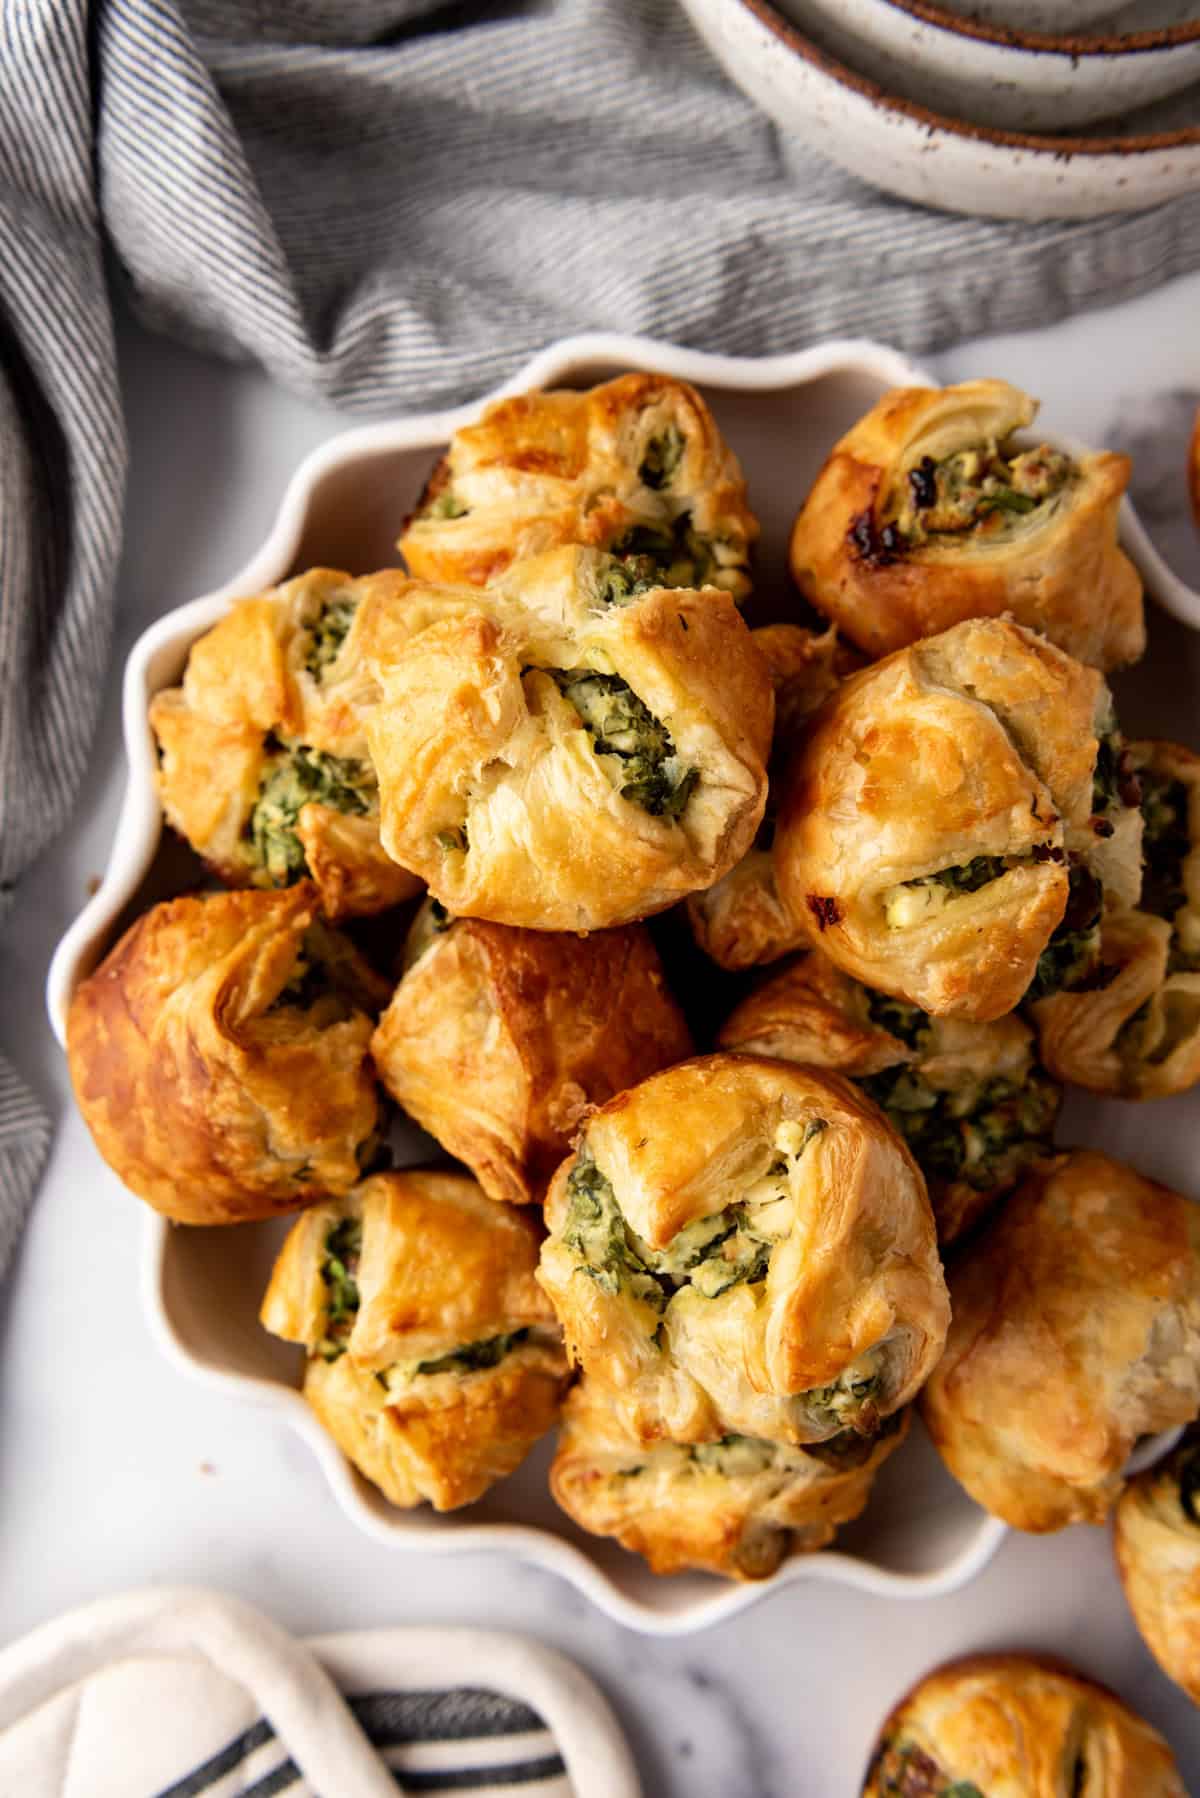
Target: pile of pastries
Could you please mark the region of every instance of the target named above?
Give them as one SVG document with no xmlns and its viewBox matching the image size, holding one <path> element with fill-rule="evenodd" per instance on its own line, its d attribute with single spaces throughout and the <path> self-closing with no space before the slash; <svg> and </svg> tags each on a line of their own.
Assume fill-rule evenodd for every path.
<svg viewBox="0 0 1200 1798">
<path fill-rule="evenodd" d="M 207 883 L 140 916 L 74 996 L 68 1034 L 74 1089 L 98 1147 L 132 1192 L 183 1225 L 232 1224 L 298 1211 L 262 1303 L 265 1328 L 305 1348 L 304 1394 L 352 1462 L 396 1504 L 468 1505 L 559 1424 L 551 1488 L 570 1517 L 669 1572 L 689 1566 L 758 1579 L 857 1515 L 917 1408 L 951 1472 L 978 1502 L 1016 1527 L 1043 1532 L 1118 1509 L 1120 1564 L 1138 1622 L 1168 1672 L 1200 1694 L 1200 1489 L 1194 1443 L 1132 1483 L 1122 1473 L 1134 1441 L 1200 1415 L 1200 1208 L 1095 1151 L 1052 1145 L 1064 1082 L 1132 1101 L 1181 1092 L 1200 1080 L 1200 758 L 1187 746 L 1123 737 L 1106 677 L 1144 651 L 1142 585 L 1116 539 L 1126 457 L 1064 453 L 1028 435 L 1034 403 L 1000 380 L 888 393 L 833 449 L 792 528 L 790 617 L 752 628 L 756 523 L 739 465 L 699 393 L 667 377 L 632 373 L 585 392 L 528 393 L 493 404 L 447 446 L 398 542 L 405 565 L 360 577 L 319 567 L 233 605 L 150 708 L 164 815 L 206 866 Z M 397 1107 L 459 1165 L 391 1169 L 386 1134 Z M 894 1729 L 870 1791 L 926 1791 L 895 1773 Z"/>
</svg>

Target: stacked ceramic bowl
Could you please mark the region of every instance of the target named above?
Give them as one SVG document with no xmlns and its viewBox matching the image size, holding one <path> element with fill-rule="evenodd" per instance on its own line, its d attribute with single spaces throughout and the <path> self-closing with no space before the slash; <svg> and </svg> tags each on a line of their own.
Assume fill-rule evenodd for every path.
<svg viewBox="0 0 1200 1798">
<path fill-rule="evenodd" d="M 1137 0 L 1114 11 L 1112 0 L 774 0 L 681 0 L 701 34 L 733 78 L 783 126 L 872 184 L 946 210 L 1025 218 L 1074 217 L 1146 207 L 1200 187 L 1200 0 Z"/>
</svg>

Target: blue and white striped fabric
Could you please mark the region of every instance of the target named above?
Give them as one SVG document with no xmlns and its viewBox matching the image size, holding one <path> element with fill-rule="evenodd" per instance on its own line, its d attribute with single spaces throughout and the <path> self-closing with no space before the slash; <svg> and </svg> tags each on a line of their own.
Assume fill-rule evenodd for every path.
<svg viewBox="0 0 1200 1798">
<path fill-rule="evenodd" d="M 88 753 L 108 654 L 125 460 L 104 255 L 148 322 L 219 353 L 257 360 L 280 381 L 359 411 L 394 412 L 462 399 L 493 384 L 547 340 L 589 327 L 648 333 L 715 350 L 755 354 L 795 348 L 828 333 L 869 333 L 917 353 L 968 334 L 1030 325 L 1143 290 L 1200 262 L 1200 194 L 1145 215 L 1030 227 L 942 216 L 877 195 L 787 139 L 723 78 L 671 0 L 169 0 L 9 0 L 0 11 L 0 901 L 68 818 Z M 46 1126 L 11 1069 L 0 1062 L 0 1267 L 45 1148 Z"/>
<path fill-rule="evenodd" d="M 463 1794 L 473 1798 L 640 1798 L 639 1778 L 619 1726 L 601 1694 L 574 1663 L 526 1637 L 486 1631 L 403 1627 L 298 1640 L 239 1599 L 205 1590 L 161 1588 L 103 1598 L 42 1626 L 0 1652 L 0 1792 L 33 1798 L 388 1798 L 388 1794 Z"/>
<path fill-rule="evenodd" d="M 571 1798 L 572 1790 L 557 1743 L 536 1711 L 526 1704 L 477 1687 L 448 1690 L 386 1691 L 348 1699 L 349 1707 L 402 1792 L 414 1794 L 470 1794 L 472 1798 Z M 264 1717 L 227 1743 L 222 1749 L 155 1794 L 153 1798 L 296 1798 L 334 1798 L 333 1794 L 317 1794 L 281 1743 L 274 1728 Z"/>
</svg>

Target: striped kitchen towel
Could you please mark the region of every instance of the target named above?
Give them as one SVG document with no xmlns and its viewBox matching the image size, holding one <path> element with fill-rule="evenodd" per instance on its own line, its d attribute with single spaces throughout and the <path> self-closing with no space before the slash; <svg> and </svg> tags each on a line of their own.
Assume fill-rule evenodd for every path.
<svg viewBox="0 0 1200 1798">
<path fill-rule="evenodd" d="M 110 648 L 125 457 L 107 278 L 112 272 L 149 323 L 223 355 L 256 360 L 281 382 L 357 411 L 394 412 L 465 400 L 495 384 L 549 339 L 604 327 L 743 355 L 793 349 L 826 335 L 878 335 L 913 353 L 972 334 L 1036 324 L 1128 296 L 1200 263 L 1200 194 L 1138 216 L 1034 226 L 939 215 L 877 194 L 787 138 L 723 77 L 674 0 L 136 0 L 10 0 L 0 8 L 0 899 L 69 818 L 87 760 Z M 0 1268 L 45 1149 L 46 1125 L 4 1058 L 28 1024 L 0 1010 Z"/>
<path fill-rule="evenodd" d="M 638 1798 L 639 1784 L 627 1747 L 605 1700 L 572 1663 L 525 1638 L 470 1630 L 393 1629 L 323 1637 L 301 1644 L 241 1601 L 210 1592 L 186 1589 L 134 1593 L 98 1602 L 45 1626 L 0 1654 L 0 1791 L 36 1798 L 395 1798 L 395 1793 L 466 1793 L 472 1798 Z"/>
</svg>

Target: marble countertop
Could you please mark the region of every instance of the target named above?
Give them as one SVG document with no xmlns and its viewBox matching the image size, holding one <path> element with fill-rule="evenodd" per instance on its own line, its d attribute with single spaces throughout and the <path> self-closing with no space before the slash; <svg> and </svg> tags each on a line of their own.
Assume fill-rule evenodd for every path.
<svg viewBox="0 0 1200 1798">
<path fill-rule="evenodd" d="M 931 1664 L 962 1651 L 1024 1646 L 1064 1654 L 1123 1694 L 1170 1737 L 1190 1788 L 1200 1795 L 1200 1715 L 1157 1669 L 1137 1636 L 1116 1584 L 1108 1531 L 1078 1527 L 1049 1540 L 1008 1538 L 990 1567 L 962 1593 L 925 1603 L 880 1600 L 822 1584 L 793 1586 L 707 1633 L 674 1641 L 643 1638 L 609 1621 L 558 1579 L 495 1555 L 437 1559 L 391 1553 L 360 1535 L 338 1508 L 307 1448 L 281 1424 L 188 1382 L 157 1357 L 138 1308 L 139 1211 L 100 1162 L 70 1101 L 66 1073 L 45 1019 L 41 989 L 52 947 L 105 864 L 122 785 L 118 713 L 119 669 L 136 635 L 161 611 L 224 580 L 264 536 L 285 481 L 303 454 L 344 425 L 344 417 L 285 395 L 255 372 L 213 362 L 121 322 L 119 347 L 133 457 L 116 637 L 107 705 L 73 828 L 27 879 L 0 945 L 0 1046 L 34 1085 L 57 1119 L 52 1155 L 0 1312 L 0 1641 L 91 1597 L 148 1582 L 207 1584 L 240 1594 L 300 1633 L 420 1621 L 523 1629 L 576 1657 L 608 1692 L 632 1738 L 650 1798 L 852 1798 L 874 1728 L 894 1698 Z M 1136 496 L 1147 523 L 1181 574 L 1200 586 L 1200 542 L 1187 519 L 1183 485 L 1185 431 L 1200 397 L 1200 275 L 1136 301 L 1035 333 L 965 345 L 929 361 L 945 378 L 1001 374 L 1041 396 L 1048 425 L 1137 454 Z M 1200 1198 L 1195 1152 L 1164 1166 L 1150 1107 L 1131 1116 L 1124 1153 Z M 1200 692 L 1200 640 L 1152 615 L 1152 629 L 1169 631 Z"/>
</svg>

